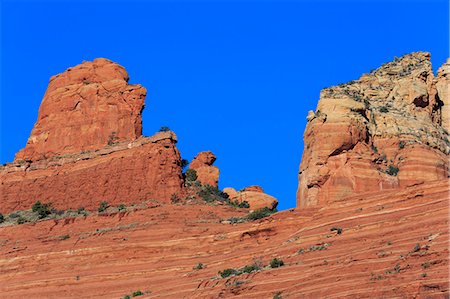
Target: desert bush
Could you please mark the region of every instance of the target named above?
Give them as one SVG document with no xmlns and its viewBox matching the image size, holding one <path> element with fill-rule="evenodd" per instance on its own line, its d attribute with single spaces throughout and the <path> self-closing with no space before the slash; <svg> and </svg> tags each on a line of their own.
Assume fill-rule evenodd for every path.
<svg viewBox="0 0 450 299">
<path fill-rule="evenodd" d="M 145 294 L 141 291 L 140 290 L 133 292 L 132 297 L 142 296 Z"/>
<path fill-rule="evenodd" d="M 38 214 L 39 219 L 41 219 L 45 218 L 52 213 L 51 206 L 51 204 L 43 204 L 39 201 L 37 201 L 32 207 L 32 211 Z"/>
<path fill-rule="evenodd" d="M 280 259 L 274 258 L 270 263 L 270 267 L 272 268 L 276 268 L 284 266 L 284 262 Z"/>
<path fill-rule="evenodd" d="M 383 106 L 379 108 L 379 111 L 383 113 L 385 113 L 389 112 L 388 108 L 385 106 Z"/>
<path fill-rule="evenodd" d="M 393 165 L 390 165 L 386 171 L 387 174 L 391 176 L 397 176 L 398 172 L 399 172 L 399 168 Z"/>
<path fill-rule="evenodd" d="M 220 202 L 228 201 L 228 194 L 219 190 L 217 187 L 209 185 L 203 185 L 205 186 L 201 186 L 199 192 L 198 190 L 198 195 L 206 202 L 207 202 L 222 201 Z"/>
<path fill-rule="evenodd" d="M 229 200 L 228 203 L 231 206 L 238 208 L 249 208 L 250 206 L 248 202 L 246 201 L 239 202 L 238 200 L 234 200 L 234 201 Z"/>
<path fill-rule="evenodd" d="M 117 207 L 117 208 L 119 211 L 123 211 L 127 209 L 126 208 L 125 204 L 119 204 Z"/>
<path fill-rule="evenodd" d="M 182 159 L 181 161 L 181 165 L 182 169 L 186 168 L 189 164 L 189 161 L 186 159 Z"/>
<path fill-rule="evenodd" d="M 261 269 L 260 265 L 259 265 L 255 263 L 253 264 L 244 266 L 241 270 L 242 273 L 249 273 L 260 270 Z"/>
<path fill-rule="evenodd" d="M 343 228 L 337 227 L 333 227 L 329 230 L 332 231 L 336 231 L 338 235 L 341 235 L 343 230 L 341 229 Z"/>
<path fill-rule="evenodd" d="M 256 210 L 248 214 L 246 218 L 251 221 L 252 221 L 264 218 L 269 216 L 277 211 L 276 209 L 272 210 L 267 207 L 264 207 L 264 208 Z"/>
<path fill-rule="evenodd" d="M 159 130 L 159 132 L 166 132 L 171 131 L 169 127 L 167 126 L 161 126 Z"/>
<path fill-rule="evenodd" d="M 226 269 L 222 271 L 218 271 L 220 272 L 218 274 L 223 278 L 229 277 L 234 275 L 238 275 L 240 274 L 238 270 L 230 268 Z"/>
<path fill-rule="evenodd" d="M 181 199 L 178 195 L 174 193 L 174 194 L 171 195 L 171 200 L 172 204 L 175 204 L 180 202 L 181 200 Z"/>
<path fill-rule="evenodd" d="M 109 205 L 106 201 L 102 201 L 99 206 L 98 208 L 98 212 L 101 213 L 105 211 L 106 211 L 106 210 L 109 206 Z"/>
<path fill-rule="evenodd" d="M 2 223 L 6 220 L 5 219 L 4 215 L 0 213 L 0 223 Z"/>
<path fill-rule="evenodd" d="M 28 222 L 28 220 L 22 216 L 19 216 L 17 219 L 17 224 L 23 224 L 27 222 Z"/>
<path fill-rule="evenodd" d="M 196 270 L 200 270 L 206 268 L 206 267 L 203 263 L 199 263 L 192 269 Z"/>
<path fill-rule="evenodd" d="M 198 177 L 197 176 L 197 172 L 193 169 L 189 169 L 191 168 L 187 169 L 185 173 L 185 177 L 186 181 L 190 182 L 194 182 L 196 181 Z"/>
</svg>

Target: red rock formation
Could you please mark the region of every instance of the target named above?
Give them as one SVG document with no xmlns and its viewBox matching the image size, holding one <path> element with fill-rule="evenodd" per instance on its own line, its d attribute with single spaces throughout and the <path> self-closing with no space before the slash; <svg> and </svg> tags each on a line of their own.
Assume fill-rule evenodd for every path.
<svg viewBox="0 0 450 299">
<path fill-rule="evenodd" d="M 446 73 L 447 65 L 440 69 L 438 84 L 433 75 L 429 53 L 417 52 L 402 57 L 384 65 L 369 74 L 364 74 L 359 80 L 322 90 L 316 112 L 310 112 L 307 117 L 308 121 L 304 136 L 305 147 L 299 173 L 299 185 L 297 195 L 297 206 L 302 207 L 318 205 L 322 206 L 332 199 L 345 197 L 356 193 L 397 188 L 428 181 L 443 179 L 448 177 L 448 154 L 450 150 L 448 142 L 448 132 L 440 125 L 446 121 L 443 114 L 441 97 L 447 100 L 449 83 Z"/>
<path fill-rule="evenodd" d="M 51 78 L 39 110 L 38 118 L 25 148 L 16 154 L 16 160 L 29 160 L 34 161 L 55 156 L 99 149 L 108 144 L 121 141 L 131 141 L 141 136 L 142 130 L 141 112 L 144 106 L 146 91 L 142 86 L 128 84 L 128 75 L 123 67 L 106 59 L 100 58 L 90 62 L 86 62 L 68 69 L 64 72 Z"/>
<path fill-rule="evenodd" d="M 261 186 L 250 186 L 245 188 L 240 191 L 236 191 L 234 188 L 228 187 L 223 189 L 223 192 L 227 193 L 231 201 L 245 202 L 243 201 L 249 202 L 250 209 L 254 210 L 261 209 L 266 207 L 272 210 L 275 209 L 278 204 L 278 202 L 276 198 L 265 193 Z"/>
<path fill-rule="evenodd" d="M 0 227 L 0 298 L 120 298 L 137 290 L 144 292 L 150 298 L 271 298 L 279 291 L 283 298 L 449 298 L 449 229 L 448 180 L 396 190 L 364 194 L 332 201 L 321 209 L 311 208 L 283 211 L 259 221 L 230 225 L 220 220 L 244 215 L 245 211 L 224 206 L 192 205 L 162 205 L 130 212 L 56 220 L 48 220 L 30 224 Z M 274 257 L 283 260 L 284 266 L 277 268 L 265 268 L 259 271 L 221 279 L 218 272 L 228 268 L 238 268 L 260 261 L 267 266 Z M 196 267 L 200 262 L 204 267 Z"/>
<path fill-rule="evenodd" d="M 163 132 L 147 138 L 142 138 L 130 143 L 125 142 L 96 151 L 71 155 L 31 163 L 11 164 L 0 168 L 0 213 L 7 213 L 17 210 L 29 209 L 37 201 L 51 203 L 54 208 L 66 210 L 70 208 L 75 209 L 81 207 L 92 210 L 96 209 L 103 200 L 112 205 L 140 203 L 152 199 L 169 202 L 172 194 L 178 194 L 182 193 L 183 178 L 181 172 L 181 160 L 179 152 L 175 146 L 176 140 L 175 134 L 171 132 Z"/>
<path fill-rule="evenodd" d="M 210 185 L 216 187 L 218 186 L 219 173 L 219 169 L 212 164 L 216 161 L 216 157 L 211 151 L 206 151 L 198 154 L 192 161 L 189 166 L 189 168 L 195 170 L 197 174 L 197 181 L 204 185 Z"/>
<path fill-rule="evenodd" d="M 152 199 L 170 201 L 171 194 L 182 194 L 183 181 L 180 155 L 176 147 L 176 135 L 171 132 L 160 133 L 148 138 L 141 137 L 142 124 L 141 117 L 146 90 L 141 85 L 128 85 L 128 75 L 124 68 L 106 59 L 96 59 L 92 62 L 85 62 L 51 78 L 39 111 L 39 116 L 26 147 L 17 154 L 15 162 L 0 168 L 0 213 L 7 213 L 14 210 L 29 209 L 34 202 L 39 201 L 53 204 L 53 208 L 64 209 L 82 207 L 93 210 L 103 201 L 113 204 L 126 204 L 137 203 Z"/>
</svg>

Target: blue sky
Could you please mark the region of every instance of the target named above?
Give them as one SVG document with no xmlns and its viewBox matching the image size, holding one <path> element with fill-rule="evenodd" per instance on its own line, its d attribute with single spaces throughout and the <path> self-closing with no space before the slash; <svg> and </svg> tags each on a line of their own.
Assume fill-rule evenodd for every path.
<svg viewBox="0 0 450 299">
<path fill-rule="evenodd" d="M 449 1 L 214 1 L 3 1 L 1 5 L 1 42 L 0 163 L 12 161 L 15 153 L 24 146 L 36 119 L 39 106 L 50 77 L 86 60 L 104 56 L 124 66 L 130 75 L 130 83 L 141 83 L 148 91 L 143 117 L 144 135 L 151 135 L 162 126 L 168 126 L 177 133 L 182 157 L 191 160 L 199 151 L 212 150 L 217 156 L 216 165 L 221 169 L 220 188 L 232 186 L 238 189 L 254 184 L 261 185 L 266 192 L 278 198 L 280 210 L 294 207 L 297 184 L 297 173 L 303 149 L 302 137 L 308 110 L 315 110 L 321 88 L 352 80 L 397 56 L 419 50 L 431 51 L 434 70 L 449 57 Z"/>
</svg>

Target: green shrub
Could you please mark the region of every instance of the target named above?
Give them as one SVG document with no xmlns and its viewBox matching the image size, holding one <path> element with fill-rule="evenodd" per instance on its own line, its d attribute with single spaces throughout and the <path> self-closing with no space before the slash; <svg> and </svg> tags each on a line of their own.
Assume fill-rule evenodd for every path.
<svg viewBox="0 0 450 299">
<path fill-rule="evenodd" d="M 277 211 L 276 209 L 272 210 L 267 207 L 264 207 L 264 208 L 256 210 L 248 214 L 246 218 L 251 221 L 252 221 L 264 218 L 269 216 Z"/>
<path fill-rule="evenodd" d="M 334 227 L 329 230 L 331 231 L 336 231 L 338 235 L 341 235 L 343 230 L 341 230 L 343 229 L 338 227 Z"/>
<path fill-rule="evenodd" d="M 107 144 L 110 146 L 111 146 L 118 143 L 118 139 L 120 139 L 115 135 L 118 133 L 114 132 L 110 132 L 112 133 L 109 135 Z"/>
<path fill-rule="evenodd" d="M 119 204 L 117 207 L 117 208 L 119 211 L 123 211 L 127 209 L 126 208 L 125 204 Z"/>
<path fill-rule="evenodd" d="M 161 126 L 159 130 L 159 132 L 166 132 L 171 131 L 169 127 L 167 126 Z"/>
<path fill-rule="evenodd" d="M 284 266 L 284 262 L 280 259 L 274 258 L 270 263 L 270 267 L 272 268 L 276 268 Z"/>
<path fill-rule="evenodd" d="M 87 212 L 84 207 L 81 207 L 77 209 L 77 214 L 87 216 L 88 213 Z"/>
<path fill-rule="evenodd" d="M 51 206 L 51 204 L 43 204 L 39 201 L 37 201 L 32 207 L 32 211 L 38 214 L 39 219 L 41 219 L 45 218 L 52 213 Z"/>
<path fill-rule="evenodd" d="M 98 212 L 101 213 L 105 211 L 106 211 L 106 210 L 109 206 L 109 205 L 106 201 L 102 201 L 99 206 L 98 208 Z"/>
<path fill-rule="evenodd" d="M 21 215 L 17 212 L 13 212 L 9 214 L 9 218 L 13 219 L 21 217 L 19 216 Z"/>
<path fill-rule="evenodd" d="M 383 113 L 385 113 L 389 112 L 388 108 L 385 106 L 383 106 L 379 108 L 379 111 Z"/>
<path fill-rule="evenodd" d="M 399 148 L 402 149 L 405 147 L 406 143 L 405 141 L 400 141 L 399 144 Z"/>
<path fill-rule="evenodd" d="M 275 294 L 274 292 L 273 299 L 282 299 L 281 292 L 276 292 Z"/>
<path fill-rule="evenodd" d="M 231 206 L 238 208 L 249 208 L 250 206 L 248 202 L 246 201 L 239 202 L 238 200 L 232 201 L 231 200 L 227 203 Z"/>
<path fill-rule="evenodd" d="M 131 299 L 131 296 L 130 295 L 126 295 L 121 298 L 123 299 Z"/>
<path fill-rule="evenodd" d="M 198 191 L 198 195 L 206 202 L 207 202 L 222 201 L 220 202 L 228 201 L 228 194 L 219 190 L 218 188 L 210 185 L 203 185 L 205 186 L 201 186 L 200 190 Z"/>
<path fill-rule="evenodd" d="M 223 278 L 230 277 L 228 276 L 238 275 L 240 274 L 239 271 L 236 270 L 231 268 L 229 268 L 222 271 L 218 271 L 220 272 L 218 274 Z"/>
<path fill-rule="evenodd" d="M 242 273 L 249 273 L 260 270 L 261 268 L 258 264 L 254 263 L 255 264 L 249 265 L 244 266 L 241 270 Z"/>
<path fill-rule="evenodd" d="M 28 220 L 22 216 L 19 216 L 17 220 L 17 224 L 23 224 L 27 222 L 28 222 Z"/>
<path fill-rule="evenodd" d="M 189 161 L 186 159 L 182 159 L 181 161 L 181 165 L 182 169 L 186 168 L 189 164 Z"/>
<path fill-rule="evenodd" d="M 197 176 L 197 172 L 193 169 L 189 169 L 191 168 L 187 169 L 185 173 L 185 177 L 186 181 L 190 182 L 194 182 L 196 181 L 198 177 Z"/>
<path fill-rule="evenodd" d="M 391 176 L 397 176 L 398 172 L 399 172 L 399 168 L 393 165 L 390 165 L 386 171 L 387 174 Z"/>
<path fill-rule="evenodd" d="M 200 270 L 206 268 L 206 267 L 204 264 L 200 263 L 199 263 L 192 269 L 196 270 Z"/>
<path fill-rule="evenodd" d="M 174 194 L 171 195 L 171 200 L 172 204 L 175 204 L 180 202 L 181 200 L 181 199 L 178 195 L 174 193 Z"/>
<path fill-rule="evenodd" d="M 140 290 L 133 292 L 132 297 L 142 296 L 145 294 L 141 291 Z"/>
<path fill-rule="evenodd" d="M 2 223 L 6 220 L 5 219 L 4 215 L 0 213 L 0 223 Z"/>
</svg>

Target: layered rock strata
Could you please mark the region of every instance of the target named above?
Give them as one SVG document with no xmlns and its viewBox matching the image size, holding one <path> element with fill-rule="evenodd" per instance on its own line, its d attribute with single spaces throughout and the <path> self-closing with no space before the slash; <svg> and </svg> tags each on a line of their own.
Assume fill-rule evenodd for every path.
<svg viewBox="0 0 450 299">
<path fill-rule="evenodd" d="M 433 74 L 430 61 L 430 54 L 425 52 L 417 52 L 404 56 L 384 65 L 368 74 L 364 74 L 361 79 L 322 90 L 316 112 L 308 112 L 308 121 L 304 135 L 304 150 L 299 172 L 299 185 L 297 195 L 297 206 L 301 207 L 326 205 L 329 200 L 342 198 L 355 193 L 400 188 L 415 184 L 448 178 L 448 154 L 450 150 L 447 131 L 448 113 L 448 63 L 439 70 L 437 79 Z"/>
<path fill-rule="evenodd" d="M 143 109 L 146 89 L 140 85 L 128 84 L 129 76 L 123 67 L 106 59 L 99 58 L 91 62 L 84 62 L 63 72 L 51 78 L 39 110 L 38 118 L 32 131 L 25 148 L 16 154 L 16 160 L 34 161 L 47 158 L 97 149 L 116 142 L 133 140 L 142 135 L 142 124 L 141 113 Z"/>
<path fill-rule="evenodd" d="M 13 211 L 30 209 L 36 201 L 51 203 L 54 208 L 66 210 L 70 208 L 75 209 L 83 207 L 89 210 L 95 210 L 103 200 L 111 205 L 132 204 L 152 200 L 164 201 L 169 202 L 172 195 L 182 193 L 183 180 L 182 176 L 180 155 L 176 145 L 176 136 L 173 132 L 157 133 L 151 137 L 142 137 L 132 142 L 124 142 L 95 151 L 54 157 L 50 159 L 33 162 L 24 162 L 9 164 L 0 168 L 0 213 L 8 213 Z"/>
</svg>

